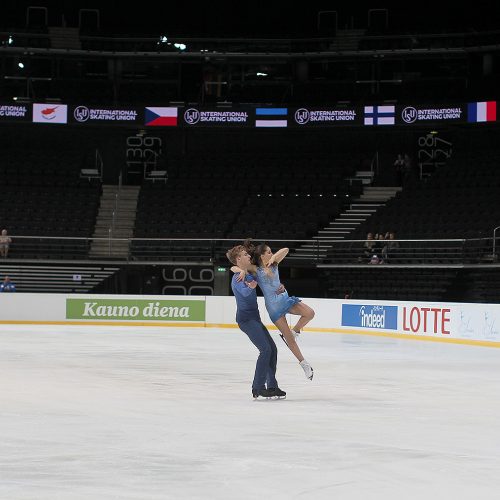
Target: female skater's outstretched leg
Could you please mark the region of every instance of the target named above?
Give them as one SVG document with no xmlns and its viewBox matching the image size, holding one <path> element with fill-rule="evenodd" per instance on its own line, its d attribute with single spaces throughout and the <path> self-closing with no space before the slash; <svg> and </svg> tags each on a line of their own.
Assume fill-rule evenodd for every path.
<svg viewBox="0 0 500 500">
<path fill-rule="evenodd" d="M 314 372 L 312 367 L 304 358 L 296 342 L 293 334 L 286 321 L 286 318 L 283 316 L 278 319 L 275 323 L 279 330 L 282 334 L 285 341 L 292 352 L 297 359 L 305 374 L 308 379 L 312 380 Z"/>
</svg>

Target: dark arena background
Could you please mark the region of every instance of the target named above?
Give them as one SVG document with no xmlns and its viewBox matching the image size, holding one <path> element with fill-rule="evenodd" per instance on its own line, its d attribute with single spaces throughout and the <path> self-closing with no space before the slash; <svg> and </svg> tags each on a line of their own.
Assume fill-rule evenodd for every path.
<svg viewBox="0 0 500 500">
<path fill-rule="evenodd" d="M 1 2 L 0 18 L 0 280 L 0 300 L 1 420 L 8 451 L 0 452 L 0 498 L 256 498 L 259 494 L 277 498 L 493 498 L 499 488 L 500 408 L 488 398 L 498 389 L 498 348 L 500 344 L 500 116 L 500 4 L 431 2 L 365 4 L 357 2 L 148 2 Z M 290 251 L 278 268 L 289 293 L 304 299 L 317 313 L 300 340 L 317 373 L 312 383 L 298 376 L 294 359 L 278 337 L 282 383 L 290 390 L 286 402 L 247 408 L 255 353 L 235 323 L 228 249 L 248 238 Z M 263 322 L 275 330 L 259 297 Z M 38 416 L 47 424 L 37 435 Z M 146 420 L 134 412 L 143 405 Z"/>
<path fill-rule="evenodd" d="M 229 277 L 224 253 L 233 243 L 247 237 L 292 249 L 282 268 L 283 275 L 299 296 L 368 298 L 494 302 L 500 299 L 499 271 L 494 241 L 495 229 L 500 223 L 496 191 L 500 184 L 496 96 L 499 84 L 496 17 L 472 8 L 418 7 L 383 9 L 307 7 L 303 10 L 252 4 L 237 15 L 223 3 L 191 9 L 177 5 L 127 9 L 113 1 L 103 6 L 74 2 L 56 2 L 36 7 L 20 2 L 2 7 L 0 99 L 1 182 L 0 221 L 13 240 L 0 272 L 16 282 L 18 292 L 201 293 L 229 294 Z M 394 231 L 398 247 L 388 252 L 384 239 L 367 252 L 364 244 L 368 233 L 385 236 Z M 383 265 L 368 265 L 372 253 L 383 253 Z M 194 288 L 193 273 L 203 276 L 205 289 Z M 171 278 L 179 268 L 187 278 L 181 285 Z M 401 167 L 394 166 L 398 155 L 406 156 Z"/>
</svg>

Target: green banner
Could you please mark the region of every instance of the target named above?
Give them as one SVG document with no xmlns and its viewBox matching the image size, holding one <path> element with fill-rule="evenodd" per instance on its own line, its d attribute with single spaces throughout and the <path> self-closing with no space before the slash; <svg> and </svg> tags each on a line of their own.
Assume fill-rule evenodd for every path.
<svg viewBox="0 0 500 500">
<path fill-rule="evenodd" d="M 153 300 L 115 299 L 66 299 L 66 319 L 95 320 L 115 320 L 170 321 L 185 322 L 205 320 L 205 300 Z"/>
</svg>

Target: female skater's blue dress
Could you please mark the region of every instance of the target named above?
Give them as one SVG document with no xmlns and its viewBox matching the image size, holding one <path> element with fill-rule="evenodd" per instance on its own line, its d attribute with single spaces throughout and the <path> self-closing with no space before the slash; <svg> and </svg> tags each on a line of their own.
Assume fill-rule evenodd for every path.
<svg viewBox="0 0 500 500">
<path fill-rule="evenodd" d="M 257 282 L 264 296 L 266 308 L 271 320 L 274 322 L 287 313 L 292 306 L 302 301 L 300 299 L 294 296 L 289 296 L 286 290 L 280 294 L 275 293 L 281 284 L 278 270 L 278 266 L 272 266 L 269 268 L 272 272 L 271 276 L 267 274 L 264 268 L 260 267 L 257 268 Z"/>
</svg>

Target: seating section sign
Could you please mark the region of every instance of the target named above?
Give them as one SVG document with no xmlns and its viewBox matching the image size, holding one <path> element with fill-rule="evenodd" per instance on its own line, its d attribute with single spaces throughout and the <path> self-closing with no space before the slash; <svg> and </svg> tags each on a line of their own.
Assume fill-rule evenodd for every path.
<svg viewBox="0 0 500 500">
<path fill-rule="evenodd" d="M 83 126 L 101 125 L 108 126 L 183 128 L 285 128 L 302 129 L 324 127 L 382 127 L 450 124 L 454 123 L 473 124 L 497 123 L 497 101 L 482 101 L 480 102 L 456 103 L 439 105 L 375 103 L 363 106 L 355 105 L 284 107 L 263 106 L 187 107 L 160 107 L 156 106 L 134 107 L 91 106 L 86 104 L 68 105 L 60 103 L 38 103 L 16 104 L 0 103 L 0 122 L 48 124 Z"/>
</svg>

